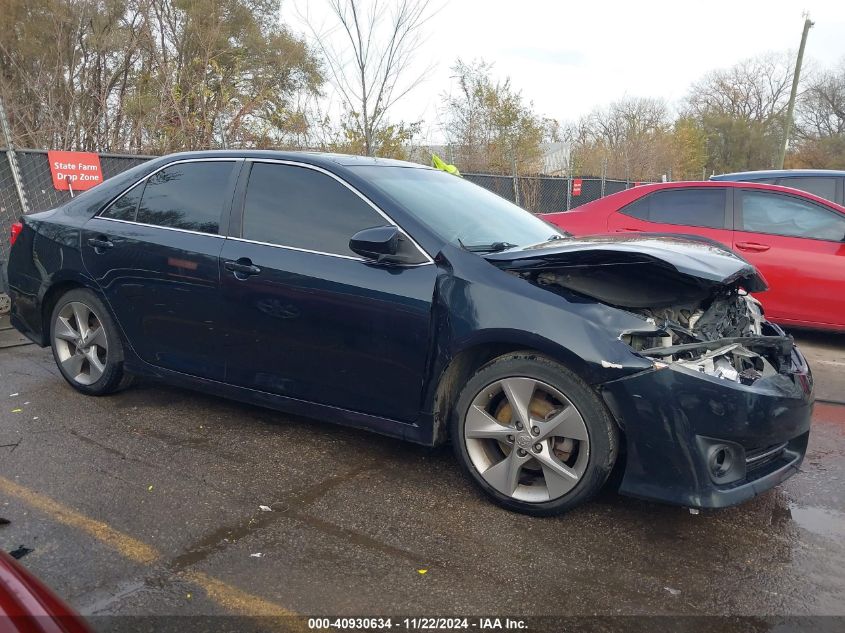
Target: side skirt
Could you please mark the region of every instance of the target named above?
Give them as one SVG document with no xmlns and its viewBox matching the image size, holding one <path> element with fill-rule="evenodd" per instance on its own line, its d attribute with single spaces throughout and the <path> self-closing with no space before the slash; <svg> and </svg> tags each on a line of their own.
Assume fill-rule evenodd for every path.
<svg viewBox="0 0 845 633">
<path fill-rule="evenodd" d="M 125 360 L 127 370 L 137 375 L 161 380 L 167 383 L 250 404 L 264 407 L 291 414 L 312 418 L 339 425 L 367 430 L 387 436 L 428 446 L 434 446 L 431 421 L 422 425 L 415 423 L 406 423 L 395 420 L 256 390 L 250 389 L 152 366 L 137 358 Z M 135 356 L 130 352 L 127 356 Z"/>
</svg>

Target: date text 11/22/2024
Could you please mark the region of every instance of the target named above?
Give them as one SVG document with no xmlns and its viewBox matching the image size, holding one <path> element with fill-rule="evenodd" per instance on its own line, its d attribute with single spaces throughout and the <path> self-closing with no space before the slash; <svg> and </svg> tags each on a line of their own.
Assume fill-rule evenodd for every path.
<svg viewBox="0 0 845 633">
<path fill-rule="evenodd" d="M 376 617 L 368 618 L 353 617 L 349 618 L 308 618 L 308 628 L 312 630 L 380 630 L 400 629 L 411 630 L 474 630 L 478 631 L 519 630 L 524 631 L 528 629 L 528 624 L 524 619 L 518 618 L 486 617 L 467 618 L 457 617 L 418 617 L 397 619 Z"/>
</svg>

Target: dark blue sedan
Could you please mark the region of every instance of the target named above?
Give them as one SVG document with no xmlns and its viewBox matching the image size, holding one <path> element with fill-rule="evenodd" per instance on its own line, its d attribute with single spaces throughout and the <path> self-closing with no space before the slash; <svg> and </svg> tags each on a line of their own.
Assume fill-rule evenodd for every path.
<svg viewBox="0 0 845 633">
<path fill-rule="evenodd" d="M 13 325 L 41 346 L 50 346 L 62 375 L 77 391 L 95 396 L 117 392 L 139 374 L 221 395 L 431 445 L 451 439 L 459 462 L 481 490 L 506 508 L 536 515 L 560 513 L 594 496 L 617 467 L 623 493 L 697 507 L 725 506 L 753 497 L 796 472 L 808 445 L 813 383 L 805 359 L 778 327 L 767 322 L 751 293 L 765 291 L 765 281 L 749 263 L 707 239 L 647 235 L 572 239 L 540 219 L 481 188 L 445 172 L 396 161 L 305 153 L 214 151 L 166 156 L 122 173 L 54 210 L 26 216 L 16 228 L 7 271 Z"/>
</svg>

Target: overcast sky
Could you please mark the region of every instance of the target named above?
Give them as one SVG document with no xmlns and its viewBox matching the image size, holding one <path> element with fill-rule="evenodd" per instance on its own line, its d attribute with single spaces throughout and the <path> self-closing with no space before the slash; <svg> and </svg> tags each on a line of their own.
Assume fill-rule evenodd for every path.
<svg viewBox="0 0 845 633">
<path fill-rule="evenodd" d="M 815 24 L 809 35 L 805 59 L 817 67 L 831 67 L 845 58 L 845 0 L 800 0 L 676 2 L 641 2 L 600 0 L 571 2 L 545 0 L 440 0 L 440 9 L 427 25 L 428 38 L 418 54 L 420 69 L 430 62 L 436 65 L 427 80 L 395 106 L 391 119 L 425 120 L 424 139 L 435 143 L 439 136 L 436 129 L 439 96 L 450 89 L 453 60 L 482 58 L 494 64 L 494 73 L 500 77 L 509 76 L 513 85 L 534 103 L 536 112 L 562 121 L 573 120 L 597 107 L 624 96 L 662 97 L 673 105 L 683 98 L 690 84 L 711 69 L 726 67 L 742 59 L 771 51 L 797 50 L 803 24 L 802 11 L 807 10 Z M 324 0 L 283 0 L 282 19 L 298 28 L 294 5 L 307 9 L 316 23 L 325 15 Z"/>
</svg>

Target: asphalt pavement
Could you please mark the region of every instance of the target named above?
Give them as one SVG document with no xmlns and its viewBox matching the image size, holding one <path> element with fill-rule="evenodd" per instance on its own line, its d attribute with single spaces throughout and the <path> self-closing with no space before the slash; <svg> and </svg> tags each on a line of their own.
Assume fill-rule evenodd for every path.
<svg viewBox="0 0 845 633">
<path fill-rule="evenodd" d="M 845 615 L 845 335 L 795 333 L 815 372 L 818 398 L 809 450 L 800 475 L 739 507 L 693 514 L 686 509 L 624 498 L 609 490 L 589 505 L 559 518 L 537 519 L 510 513 L 487 503 L 461 475 L 448 447 L 432 449 L 145 381 L 115 396 L 94 399 L 78 394 L 62 380 L 49 351 L 29 345 L 0 348 L 0 516 L 10 522 L 0 527 L 0 547 L 24 553 L 21 562 L 87 616 L 162 614 L 487 615 Z"/>
</svg>

